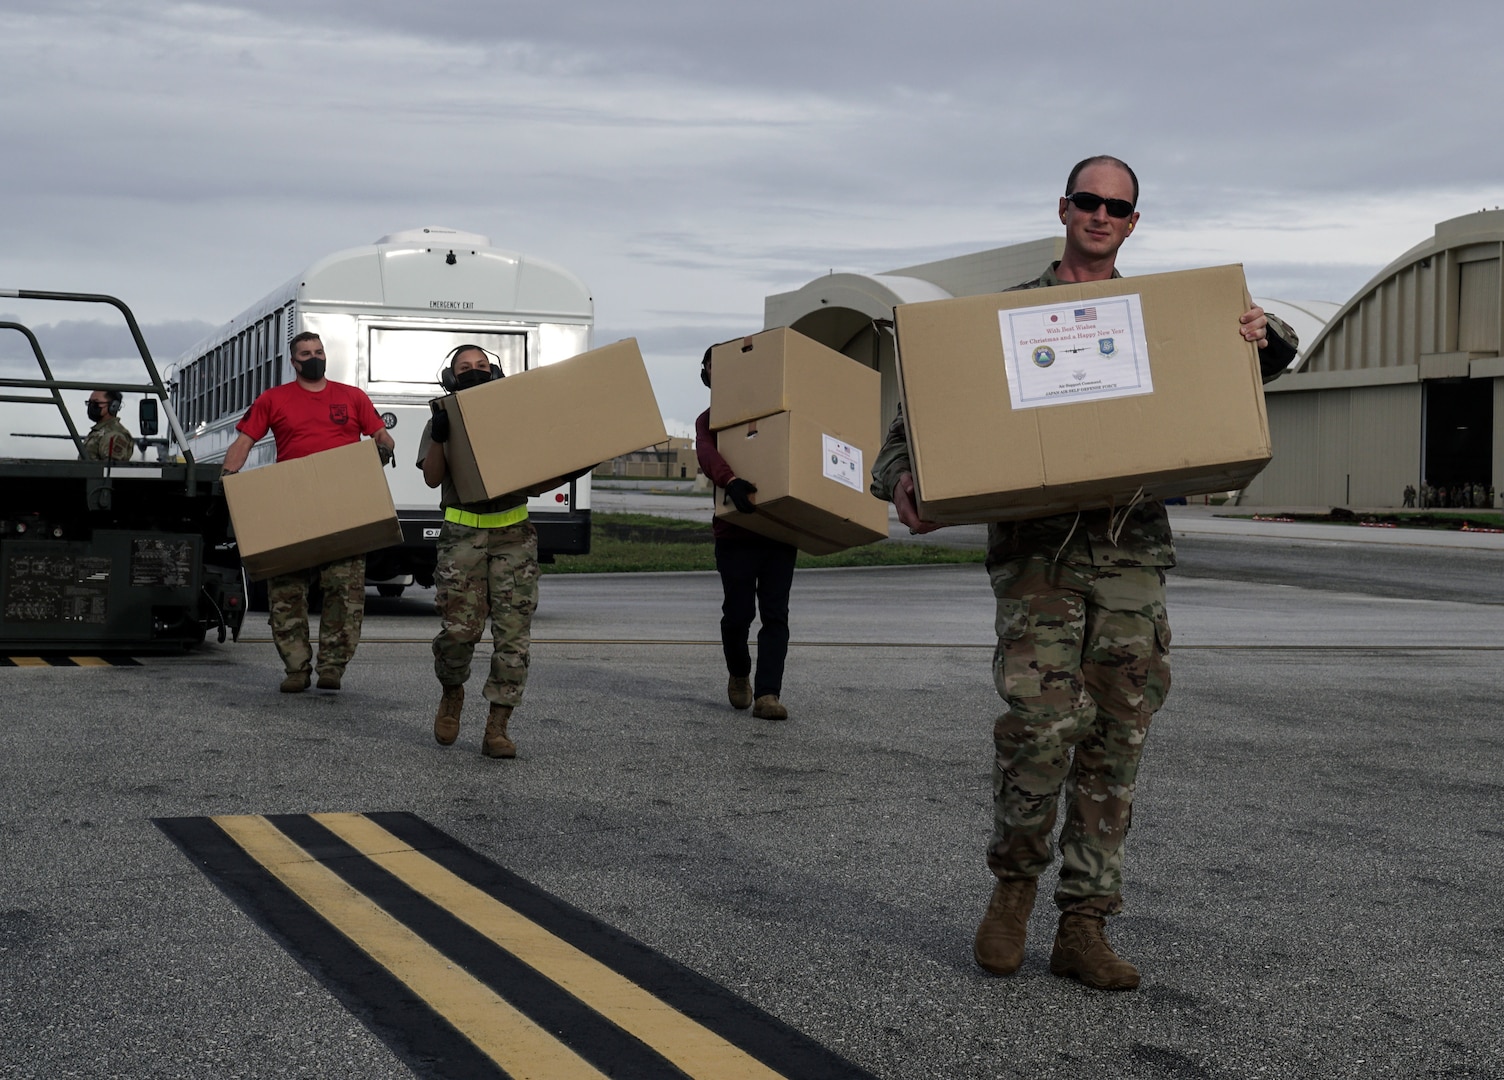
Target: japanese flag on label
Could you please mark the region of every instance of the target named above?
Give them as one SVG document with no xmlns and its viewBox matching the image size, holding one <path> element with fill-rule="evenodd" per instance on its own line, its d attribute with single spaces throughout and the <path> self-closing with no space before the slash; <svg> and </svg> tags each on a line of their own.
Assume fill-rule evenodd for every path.
<svg viewBox="0 0 1504 1080">
<path fill-rule="evenodd" d="M 828 435 L 822 435 L 823 443 L 823 475 L 828 478 L 858 491 L 864 491 L 866 486 L 863 481 L 862 450 Z"/>
</svg>

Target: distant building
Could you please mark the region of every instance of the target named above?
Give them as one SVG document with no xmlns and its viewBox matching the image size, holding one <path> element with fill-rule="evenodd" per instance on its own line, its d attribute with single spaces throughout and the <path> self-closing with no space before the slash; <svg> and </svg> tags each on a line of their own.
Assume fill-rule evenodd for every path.
<svg viewBox="0 0 1504 1080">
<path fill-rule="evenodd" d="M 1504 473 L 1504 434 L 1494 420 L 1504 402 L 1504 359 L 1500 355 L 1503 281 L 1499 264 L 1504 247 L 1504 210 L 1473 213 L 1437 224 L 1434 235 L 1398 257 L 1333 314 L 1319 333 L 1303 344 L 1303 364 L 1265 389 L 1275 460 L 1244 492 L 1244 504 L 1304 506 L 1400 506 L 1406 486 L 1452 491 L 1465 486 L 1490 490 Z"/>
<path fill-rule="evenodd" d="M 699 470 L 694 447 L 694 438 L 670 437 L 668 441 L 603 462 L 594 469 L 591 476 L 598 478 L 667 479 L 693 479 Z"/>
</svg>

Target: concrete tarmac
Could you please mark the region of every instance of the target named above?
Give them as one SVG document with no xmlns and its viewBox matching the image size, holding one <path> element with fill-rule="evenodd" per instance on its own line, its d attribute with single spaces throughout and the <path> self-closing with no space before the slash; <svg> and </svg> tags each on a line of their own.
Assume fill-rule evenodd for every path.
<svg viewBox="0 0 1504 1080">
<path fill-rule="evenodd" d="M 410 810 L 518 874 L 731 989 L 879 1076 L 897 1078 L 1504 1077 L 1504 735 L 1497 706 L 1504 605 L 1465 588 L 1467 577 L 1504 570 L 1504 552 L 1472 550 L 1458 579 L 1448 569 L 1462 554 L 1391 547 L 1394 573 L 1445 598 L 1397 596 L 1382 578 L 1331 588 L 1325 542 L 1244 534 L 1204 547 L 1195 573 L 1170 578 L 1175 687 L 1148 740 L 1126 870 L 1127 909 L 1109 933 L 1145 977 L 1138 993 L 1099 994 L 1048 974 L 1053 917 L 1045 879 L 1023 970 L 1002 980 L 975 969 L 969 943 L 991 886 L 982 858 L 990 823 L 992 601 L 980 566 L 800 572 L 793 587 L 794 637 L 783 694 L 793 718 L 773 725 L 728 708 L 716 628 L 720 586 L 713 573 L 545 577 L 528 696 L 512 724 L 521 755 L 508 763 L 481 759 L 478 676 L 458 744 L 441 749 L 428 732 L 437 691 L 426 641 L 436 628 L 426 593 L 369 602 L 366 637 L 339 693 L 277 694 L 280 669 L 260 615 L 239 642 L 119 668 L 0 668 L 0 1077 L 407 1077 L 415 1074 L 273 939 L 246 918 L 150 822 L 165 815 Z M 1361 566 L 1371 548 L 1335 540 L 1338 561 Z M 1282 581 L 1250 579 L 1251 564 L 1281 567 Z"/>
</svg>

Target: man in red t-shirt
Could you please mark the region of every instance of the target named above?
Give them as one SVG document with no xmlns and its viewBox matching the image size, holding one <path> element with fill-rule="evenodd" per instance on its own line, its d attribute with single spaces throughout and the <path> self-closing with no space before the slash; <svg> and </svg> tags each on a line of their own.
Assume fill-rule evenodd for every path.
<svg viewBox="0 0 1504 1080">
<path fill-rule="evenodd" d="M 395 445 L 366 394 L 360 388 L 325 379 L 326 356 L 319 335 L 307 331 L 292 339 L 291 358 L 296 381 L 274 387 L 259 395 L 237 427 L 239 435 L 226 454 L 222 472 L 228 474 L 241 470 L 253 445 L 270 430 L 274 438 L 279 463 L 359 441 L 363 434 L 371 436 L 378 445 L 384 465 L 392 460 Z M 309 576 L 318 573 L 323 596 L 317 671 L 319 689 L 339 690 L 343 672 L 359 641 L 365 598 L 365 559 L 360 555 L 269 580 L 270 628 L 287 673 L 279 689 L 288 694 L 308 689 L 313 662 L 308 623 Z"/>
</svg>

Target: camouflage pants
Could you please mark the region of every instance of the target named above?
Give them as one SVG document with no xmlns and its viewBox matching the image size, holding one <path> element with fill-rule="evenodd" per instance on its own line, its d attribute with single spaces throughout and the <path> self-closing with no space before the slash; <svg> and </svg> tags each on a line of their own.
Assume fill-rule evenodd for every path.
<svg viewBox="0 0 1504 1080">
<path fill-rule="evenodd" d="M 514 707 L 520 704 L 528 675 L 531 620 L 537 605 L 538 569 L 536 532 L 529 522 L 500 528 L 482 529 L 445 521 L 439 540 L 436 573 L 436 608 L 442 627 L 433 641 L 434 670 L 441 685 L 461 685 L 467 681 L 475 649 L 490 615 L 494 648 L 483 696 L 490 702 Z"/>
<path fill-rule="evenodd" d="M 312 660 L 309 635 L 308 606 L 309 580 L 316 573 L 322 593 L 317 670 L 319 674 L 341 674 L 352 657 L 359 642 L 363 620 L 365 589 L 365 557 L 361 555 L 324 564 L 309 570 L 272 577 L 269 582 L 269 621 L 274 641 L 289 674 L 308 671 Z"/>
<path fill-rule="evenodd" d="M 993 664 L 995 684 L 1008 706 L 994 726 L 994 831 L 987 864 L 998 878 L 1036 877 L 1052 863 L 1050 841 L 1063 788 L 1066 811 L 1059 839 L 1061 867 L 1055 899 L 1059 909 L 1108 915 L 1121 910 L 1122 860 L 1140 757 L 1152 716 L 1164 702 L 1170 683 L 1169 658 L 1170 633 L 1165 611 L 1163 570 L 1157 567 L 1077 567 L 1031 557 L 995 565 L 990 572 L 997 603 L 997 644 Z"/>
</svg>

